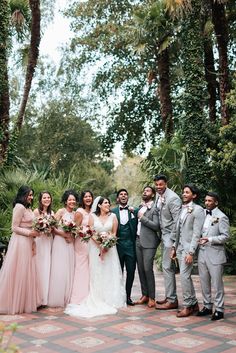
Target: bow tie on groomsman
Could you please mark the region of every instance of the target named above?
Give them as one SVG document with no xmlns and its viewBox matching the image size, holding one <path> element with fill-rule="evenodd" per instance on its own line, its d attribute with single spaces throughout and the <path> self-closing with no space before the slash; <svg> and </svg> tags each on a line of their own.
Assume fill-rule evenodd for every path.
<svg viewBox="0 0 236 353">
<path fill-rule="evenodd" d="M 124 210 L 128 210 L 129 209 L 128 205 L 124 207 L 119 206 L 121 207 L 119 207 L 120 211 Z"/>
<path fill-rule="evenodd" d="M 206 210 L 206 215 L 208 215 L 212 216 L 212 211 L 210 210 Z"/>
</svg>

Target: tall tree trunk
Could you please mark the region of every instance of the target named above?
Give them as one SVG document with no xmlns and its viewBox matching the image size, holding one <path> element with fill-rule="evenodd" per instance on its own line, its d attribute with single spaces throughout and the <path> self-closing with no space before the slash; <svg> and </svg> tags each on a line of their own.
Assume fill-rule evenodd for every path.
<svg viewBox="0 0 236 353">
<path fill-rule="evenodd" d="M 202 0 L 202 10 L 203 8 L 202 25 L 203 40 L 204 50 L 204 60 L 205 76 L 207 84 L 207 88 L 209 97 L 208 101 L 209 111 L 209 119 L 212 123 L 216 123 L 216 104 L 218 84 L 217 80 L 217 76 L 215 68 L 215 63 L 213 51 L 213 47 L 211 35 L 210 33 L 206 33 L 205 26 L 208 20 L 212 18 L 211 0 Z"/>
<path fill-rule="evenodd" d="M 26 73 L 24 90 L 22 99 L 16 124 L 16 128 L 19 132 L 22 126 L 26 107 L 32 82 L 33 77 L 37 63 L 39 53 L 40 35 L 40 22 L 41 18 L 40 9 L 40 0 L 29 0 L 32 18 L 31 27 L 31 38 L 29 52 L 27 68 Z"/>
<path fill-rule="evenodd" d="M 204 113 L 205 88 L 204 69 L 203 59 L 204 53 L 201 29 L 201 0 L 195 0 L 192 7 L 192 11 L 188 15 L 182 22 L 182 38 L 183 45 L 182 52 L 182 56 L 184 76 L 184 90 L 182 98 L 182 103 L 183 117 L 181 122 L 183 139 L 185 143 L 188 160 L 188 165 L 186 170 L 185 181 L 186 182 L 196 183 L 200 188 L 204 190 L 208 189 L 209 183 L 209 168 L 206 157 L 207 140 L 206 131 L 206 117 Z"/>
<path fill-rule="evenodd" d="M 173 134 L 174 127 L 173 122 L 173 114 L 171 98 L 171 90 L 169 70 L 169 54 L 168 49 L 164 49 L 161 53 L 157 54 L 157 64 L 159 79 L 159 85 L 158 92 L 160 99 L 161 114 L 162 120 L 163 129 L 165 133 L 165 136 L 168 142 L 170 140 Z"/>
<path fill-rule="evenodd" d="M 7 52 L 9 36 L 9 17 L 10 13 L 8 0 L 1 0 L 0 17 L 0 166 L 3 164 L 6 158 L 9 141 L 9 123 L 10 119 L 9 114 L 10 104 L 9 95 L 8 72 L 7 68 L 8 64 L 8 57 Z"/>
<path fill-rule="evenodd" d="M 218 47 L 219 55 L 219 79 L 220 93 L 221 111 L 221 115 L 222 125 L 227 125 L 229 122 L 229 113 L 228 108 L 226 104 L 226 96 L 230 89 L 229 81 L 228 58 L 227 48 L 228 44 L 228 25 L 225 12 L 225 8 L 224 4 L 219 3 L 213 0 L 211 0 L 212 4 L 212 19 L 214 26 Z"/>
</svg>

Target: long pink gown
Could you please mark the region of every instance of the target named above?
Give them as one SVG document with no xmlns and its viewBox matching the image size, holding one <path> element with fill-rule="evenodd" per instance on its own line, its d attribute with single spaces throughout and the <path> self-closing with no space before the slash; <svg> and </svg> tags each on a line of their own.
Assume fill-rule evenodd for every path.
<svg viewBox="0 0 236 353">
<path fill-rule="evenodd" d="M 24 207 L 23 205 L 18 203 L 15 206 L 13 210 L 12 223 L 12 229 L 13 233 L 10 240 L 7 253 L 0 274 L 0 314 L 9 314 L 30 313 L 37 310 L 37 307 L 41 305 L 42 298 L 41 294 L 40 285 L 37 280 L 36 265 L 36 258 L 32 251 L 33 239 L 29 235 L 32 229 L 32 221 L 34 217 L 33 211 Z"/>
<path fill-rule="evenodd" d="M 74 276 L 74 267 L 75 263 L 74 248 L 74 243 L 67 243 L 63 237 L 56 234 L 53 241 L 52 250 L 51 269 L 48 302 L 48 306 L 53 307 L 64 307 L 68 304 L 70 300 L 73 282 Z M 74 221 L 75 212 L 68 212 L 65 208 L 62 218 L 65 221 Z"/>
<path fill-rule="evenodd" d="M 40 237 L 36 238 L 36 262 L 38 277 L 41 285 L 42 293 L 42 305 L 47 305 L 48 303 L 49 284 L 50 276 L 51 264 L 51 260 L 52 246 L 53 238 L 52 234 L 48 235 L 42 232 Z M 39 217 L 40 215 L 38 210 L 37 208 L 34 212 L 35 217 Z"/>
<path fill-rule="evenodd" d="M 77 237 L 75 241 L 75 271 L 73 285 L 72 293 L 70 303 L 75 304 L 80 304 L 84 298 L 86 298 L 89 292 L 89 253 L 88 249 L 89 244 L 81 241 L 81 238 Z M 89 214 L 83 208 L 79 208 L 76 210 L 83 215 L 82 226 L 88 226 Z"/>
</svg>

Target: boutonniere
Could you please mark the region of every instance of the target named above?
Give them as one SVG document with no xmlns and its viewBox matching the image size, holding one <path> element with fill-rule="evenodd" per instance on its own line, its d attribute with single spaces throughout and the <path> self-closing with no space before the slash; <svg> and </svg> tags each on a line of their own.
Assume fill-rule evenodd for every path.
<svg viewBox="0 0 236 353">
<path fill-rule="evenodd" d="M 129 206 L 128 209 L 131 213 L 131 219 L 135 218 L 134 213 L 134 207 Z"/>
<path fill-rule="evenodd" d="M 193 211 L 193 207 L 188 207 L 187 213 L 191 214 Z"/>
<path fill-rule="evenodd" d="M 166 197 L 162 196 L 160 198 L 162 205 L 166 204 L 165 203 L 165 198 Z"/>
<path fill-rule="evenodd" d="M 219 218 L 216 217 L 212 219 L 211 226 L 213 226 L 213 225 L 218 223 L 219 222 Z"/>
</svg>

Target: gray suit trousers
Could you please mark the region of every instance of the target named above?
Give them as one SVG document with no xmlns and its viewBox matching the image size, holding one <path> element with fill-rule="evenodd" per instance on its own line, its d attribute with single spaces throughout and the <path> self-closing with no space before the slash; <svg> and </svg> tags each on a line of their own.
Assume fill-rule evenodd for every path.
<svg viewBox="0 0 236 353">
<path fill-rule="evenodd" d="M 187 254 L 184 250 L 181 245 L 178 248 L 177 253 L 180 269 L 180 275 L 181 283 L 183 298 L 183 306 L 188 307 L 189 307 L 196 304 L 197 300 L 195 290 L 191 276 L 192 271 L 193 267 L 193 263 L 191 264 L 186 264 L 184 259 Z"/>
<path fill-rule="evenodd" d="M 212 301 L 211 288 L 211 284 L 215 292 L 215 301 L 214 299 L 215 310 L 223 312 L 224 310 L 224 295 L 223 272 L 223 264 L 212 264 L 208 256 L 207 252 L 207 248 L 200 247 L 198 257 L 198 267 L 200 280 L 201 284 L 202 292 L 204 306 L 211 309 L 213 305 Z"/>
<path fill-rule="evenodd" d="M 176 281 L 175 272 L 170 255 L 171 251 L 171 247 L 166 247 L 164 243 L 163 242 L 162 255 L 162 267 L 164 279 L 165 287 L 165 296 L 168 301 L 169 302 L 173 303 L 177 301 L 176 286 Z"/>
<path fill-rule="evenodd" d="M 140 241 L 138 236 L 136 242 L 136 250 L 137 264 L 139 276 L 141 287 L 142 295 L 145 296 L 155 299 L 155 278 L 153 269 L 153 265 L 154 259 L 156 252 L 156 248 L 144 248 L 140 245 Z"/>
</svg>

